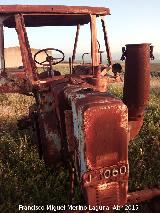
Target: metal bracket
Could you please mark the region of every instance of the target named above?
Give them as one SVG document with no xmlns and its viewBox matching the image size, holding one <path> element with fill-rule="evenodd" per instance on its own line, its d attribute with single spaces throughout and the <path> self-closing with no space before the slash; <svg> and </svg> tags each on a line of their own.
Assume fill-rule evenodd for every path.
<svg viewBox="0 0 160 213">
<path fill-rule="evenodd" d="M 153 54 L 153 47 L 155 47 L 151 45 L 150 48 L 150 56 L 151 60 L 154 60 L 155 58 Z"/>
<path fill-rule="evenodd" d="M 120 60 L 124 61 L 126 58 L 126 48 L 124 47 L 122 47 L 122 55 Z"/>
</svg>

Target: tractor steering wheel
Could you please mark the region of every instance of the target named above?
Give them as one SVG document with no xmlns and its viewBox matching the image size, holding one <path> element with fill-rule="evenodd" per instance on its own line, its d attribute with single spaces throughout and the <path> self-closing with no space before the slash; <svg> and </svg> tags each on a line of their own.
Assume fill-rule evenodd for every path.
<svg viewBox="0 0 160 213">
<path fill-rule="evenodd" d="M 52 69 L 52 65 L 55 65 L 63 61 L 65 56 L 63 52 L 60 50 L 53 48 L 45 48 L 47 49 L 43 49 L 39 50 L 36 54 L 35 52 L 34 59 L 34 60 L 37 64 L 45 66 L 49 66 L 50 68 L 51 69 Z M 37 58 L 37 55 L 41 53 L 44 52 L 46 56 L 46 59 L 43 61 L 37 61 L 36 56 Z M 53 57 L 49 52 L 52 50 L 53 50 L 57 52 L 61 53 L 62 57 L 58 58 L 60 57 L 55 57 L 57 58 Z"/>
</svg>

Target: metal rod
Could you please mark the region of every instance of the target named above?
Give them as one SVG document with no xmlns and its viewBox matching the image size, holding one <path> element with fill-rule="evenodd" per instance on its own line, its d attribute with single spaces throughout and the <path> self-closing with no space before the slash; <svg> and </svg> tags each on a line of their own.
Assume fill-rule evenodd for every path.
<svg viewBox="0 0 160 213">
<path fill-rule="evenodd" d="M 108 58 L 108 62 L 109 64 L 108 63 L 109 66 L 112 65 L 112 58 L 110 50 L 110 48 L 108 40 L 107 32 L 105 22 L 104 17 L 101 17 L 101 21 L 104 34 L 104 38 L 106 49 L 107 56 Z"/>
<path fill-rule="evenodd" d="M 75 60 L 76 51 L 77 47 L 78 40 L 80 27 L 80 23 L 79 25 L 78 23 L 77 28 L 75 39 L 74 47 L 72 57 L 72 67 L 73 69 L 73 64 Z"/>
<path fill-rule="evenodd" d="M 73 166 L 74 165 L 70 165 L 71 169 L 70 167 L 70 188 L 69 201 L 71 205 L 73 203 L 74 195 L 74 188 L 75 174 L 75 170 Z"/>
<path fill-rule="evenodd" d="M 17 32 L 20 45 L 21 52 L 22 56 L 22 60 L 25 68 L 28 79 L 32 82 L 35 80 L 36 80 L 36 66 L 34 60 L 33 60 L 31 51 L 28 39 L 27 34 L 25 27 L 23 15 L 17 14 L 16 16 L 15 14 L 16 30 Z"/>
<path fill-rule="evenodd" d="M 70 74 L 72 74 L 72 70 L 73 70 L 71 57 L 69 57 L 69 64 Z"/>
<path fill-rule="evenodd" d="M 90 21 L 91 37 L 91 53 L 92 63 L 93 75 L 94 73 L 96 68 L 99 64 L 98 49 L 97 40 L 97 36 L 96 21 L 96 16 L 94 15 L 90 15 L 91 20 Z"/>
<path fill-rule="evenodd" d="M 158 188 L 154 188 L 150 189 L 147 189 L 139 191 L 133 192 L 128 194 L 127 200 L 127 204 L 131 204 L 138 203 L 148 200 L 152 200 L 151 199 L 157 196 L 160 196 L 160 189 Z"/>
<path fill-rule="evenodd" d="M 82 58 L 82 63 L 84 66 L 84 56 L 89 54 L 91 53 L 83 53 Z"/>
<path fill-rule="evenodd" d="M 4 73 L 5 66 L 4 51 L 4 37 L 3 24 L 3 20 L 0 16 L 0 73 L 1 75 L 3 71 Z"/>
</svg>

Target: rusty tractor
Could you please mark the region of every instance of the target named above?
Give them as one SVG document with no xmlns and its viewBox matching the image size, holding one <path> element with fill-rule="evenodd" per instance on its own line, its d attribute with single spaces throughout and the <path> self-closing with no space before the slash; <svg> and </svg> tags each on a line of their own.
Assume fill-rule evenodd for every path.
<svg viewBox="0 0 160 213">
<path fill-rule="evenodd" d="M 0 93 L 17 93 L 34 96 L 35 100 L 35 105 L 30 108 L 30 117 L 35 124 L 38 139 L 37 143 L 40 155 L 48 166 L 55 167 L 60 163 L 68 165 L 71 177 L 70 190 L 70 197 L 71 203 L 74 193 L 74 181 L 75 177 L 79 181 L 84 199 L 87 205 L 107 205 L 107 206 L 131 204 L 148 200 L 160 194 L 160 190 L 155 188 L 129 193 L 128 188 L 129 167 L 128 160 L 128 144 L 139 132 L 143 123 L 145 107 L 147 106 L 149 96 L 150 74 L 150 58 L 153 59 L 153 48 L 149 43 L 135 44 L 127 44 L 122 50 L 122 60 L 125 60 L 125 72 L 124 79 L 123 100 L 120 99 L 109 93 L 107 89 L 109 84 L 117 82 L 117 73 L 121 72 L 121 66 L 117 64 L 112 64 L 112 59 L 107 34 L 107 30 L 104 17 L 110 14 L 110 9 L 101 7 L 67 6 L 49 6 L 43 5 L 39 6 L 27 5 L 0 5 Z M 62 75 L 61 72 L 53 69 L 54 65 L 62 62 L 65 56 L 62 50 L 51 48 L 42 49 L 32 57 L 31 50 L 27 34 L 26 27 L 39 27 L 42 26 L 74 26 L 77 28 L 72 57 L 69 58 L 69 62 L 70 74 Z M 4 47 L 4 27 L 15 28 L 18 36 L 22 58 L 23 66 L 18 69 L 13 69 L 9 71 L 5 68 Z M 75 63 L 75 58 L 80 26 L 86 24 L 90 24 L 91 40 L 91 48 L 90 52 L 92 61 L 90 64 L 82 63 L 79 68 Z M 98 16 L 100 18 L 107 56 L 107 65 L 103 65 L 101 58 L 102 51 L 98 50 L 96 20 Z M 46 56 L 44 61 L 38 61 L 37 57 L 42 51 Z M 42 73 L 38 73 L 36 63 L 46 67 Z M 62 57 L 53 57 L 52 51 L 59 52 Z M 111 76 L 106 73 L 112 68 L 114 75 Z"/>
</svg>

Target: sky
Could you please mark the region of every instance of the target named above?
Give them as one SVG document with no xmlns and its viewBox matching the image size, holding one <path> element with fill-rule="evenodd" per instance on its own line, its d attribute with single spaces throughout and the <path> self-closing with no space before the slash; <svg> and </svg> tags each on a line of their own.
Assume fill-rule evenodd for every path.
<svg viewBox="0 0 160 213">
<path fill-rule="evenodd" d="M 9 4 L 26 4 L 67 5 L 94 6 L 99 6 L 106 7 L 110 8 L 111 16 L 106 16 L 105 20 L 106 22 L 107 29 L 110 46 L 112 54 L 120 56 L 121 52 L 121 48 L 127 44 L 140 43 L 152 43 L 154 47 L 154 52 L 160 56 L 160 28 L 159 24 L 160 18 L 160 1 L 158 0 L 102 0 L 91 0 L 93 1 L 81 0 L 76 1 L 70 0 L 21 0 L 0 0 L 0 5 Z M 61 50 L 69 54 L 72 51 L 76 29 L 75 27 L 54 27 L 52 31 L 50 27 L 44 27 L 41 29 L 32 29 L 34 28 L 27 29 L 29 39 L 31 47 L 36 48 L 42 48 L 53 47 Z M 88 48 L 90 47 L 89 26 L 85 26 L 81 28 L 78 49 L 79 52 L 88 52 Z M 13 46 L 17 46 L 18 42 L 16 33 L 9 29 L 5 29 L 5 47 Z M 104 48 L 104 43 L 103 39 L 102 34 L 98 34 L 102 49 Z M 99 22 L 96 27 L 101 30 Z"/>
</svg>

